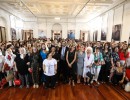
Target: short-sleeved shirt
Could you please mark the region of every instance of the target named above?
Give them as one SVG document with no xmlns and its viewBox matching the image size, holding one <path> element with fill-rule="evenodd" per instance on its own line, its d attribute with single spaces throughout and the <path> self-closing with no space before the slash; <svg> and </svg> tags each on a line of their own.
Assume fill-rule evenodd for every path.
<svg viewBox="0 0 130 100">
<path fill-rule="evenodd" d="M 46 59 L 43 61 L 43 65 L 45 65 L 45 69 L 44 74 L 48 76 L 54 76 L 55 74 L 55 66 L 57 63 L 57 61 L 56 60 L 52 58 L 51 60 Z"/>
</svg>

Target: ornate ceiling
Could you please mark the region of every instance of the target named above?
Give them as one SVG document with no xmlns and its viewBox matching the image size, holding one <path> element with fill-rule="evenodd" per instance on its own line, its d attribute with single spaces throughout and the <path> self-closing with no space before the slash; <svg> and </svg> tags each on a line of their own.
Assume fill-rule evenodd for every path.
<svg viewBox="0 0 130 100">
<path fill-rule="evenodd" d="M 96 14 L 102 12 L 102 10 L 106 9 L 115 2 L 118 0 L 0 0 L 0 8 L 1 8 L 17 16 L 24 17 L 34 17 L 34 16 L 39 18 L 46 17 L 61 17 L 66 18 L 88 16 L 91 14 Z"/>
</svg>

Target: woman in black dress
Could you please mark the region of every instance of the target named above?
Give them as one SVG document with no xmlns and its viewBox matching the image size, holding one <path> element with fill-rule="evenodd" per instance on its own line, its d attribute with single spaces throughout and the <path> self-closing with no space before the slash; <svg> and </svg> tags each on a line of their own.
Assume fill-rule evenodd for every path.
<svg viewBox="0 0 130 100">
<path fill-rule="evenodd" d="M 15 60 L 18 73 L 19 73 L 19 77 L 22 83 L 21 83 L 20 87 L 21 89 L 24 85 L 24 79 L 25 77 L 26 84 L 26 88 L 29 88 L 29 84 L 28 71 L 28 67 L 30 64 L 28 53 L 27 55 L 26 52 L 25 48 L 20 48 L 19 50 L 20 54 L 16 55 L 16 56 Z"/>
<path fill-rule="evenodd" d="M 110 81 L 109 80 L 110 72 L 111 68 L 111 64 L 112 58 L 111 51 L 109 49 L 109 45 L 107 43 L 104 45 L 103 56 L 105 63 L 101 68 L 100 79 L 103 83 L 106 82 Z"/>
<path fill-rule="evenodd" d="M 70 46 L 70 50 L 68 51 L 67 52 L 66 59 L 68 66 L 68 75 L 69 79 L 69 83 L 70 85 L 72 81 L 72 85 L 75 86 L 75 83 L 74 82 L 76 78 L 77 65 L 76 64 L 76 55 L 77 55 L 75 50 L 75 46 L 71 45 L 73 46 Z"/>
</svg>

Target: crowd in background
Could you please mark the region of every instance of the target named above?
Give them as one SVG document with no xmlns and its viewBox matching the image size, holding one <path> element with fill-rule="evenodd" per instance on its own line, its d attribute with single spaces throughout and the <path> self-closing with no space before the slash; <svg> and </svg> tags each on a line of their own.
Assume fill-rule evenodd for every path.
<svg viewBox="0 0 130 100">
<path fill-rule="evenodd" d="M 60 39 L 56 39 L 52 40 L 48 39 L 31 39 L 33 40 L 23 41 L 12 41 L 5 43 L 0 43 L 0 88 L 2 89 L 8 83 L 9 86 L 15 86 L 15 81 L 19 79 L 20 81 L 20 88 L 23 88 L 26 84 L 26 88 L 29 88 L 32 84 L 34 88 L 38 88 L 41 83 L 43 83 L 44 87 L 47 88 L 55 88 L 56 84 L 56 83 L 61 82 L 64 84 L 68 84 L 74 86 L 77 84 L 91 85 L 94 83 L 93 82 L 99 85 L 103 83 L 109 82 L 113 84 L 114 85 L 119 85 L 125 89 L 125 85 L 129 82 L 130 78 L 130 45 L 125 42 L 99 42 L 101 41 L 93 42 L 83 42 L 82 40 Z M 6 79 L 3 81 L 4 77 Z M 12 75 L 13 77 L 10 76 Z"/>
</svg>

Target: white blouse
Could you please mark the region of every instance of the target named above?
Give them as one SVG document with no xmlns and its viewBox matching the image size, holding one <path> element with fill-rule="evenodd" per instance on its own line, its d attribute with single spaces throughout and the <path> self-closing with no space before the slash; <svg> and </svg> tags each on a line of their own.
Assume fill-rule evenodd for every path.
<svg viewBox="0 0 130 100">
<path fill-rule="evenodd" d="M 92 54 L 91 53 L 89 57 L 86 53 L 84 60 L 84 67 L 88 66 L 94 63 L 94 55 Z"/>
</svg>

